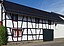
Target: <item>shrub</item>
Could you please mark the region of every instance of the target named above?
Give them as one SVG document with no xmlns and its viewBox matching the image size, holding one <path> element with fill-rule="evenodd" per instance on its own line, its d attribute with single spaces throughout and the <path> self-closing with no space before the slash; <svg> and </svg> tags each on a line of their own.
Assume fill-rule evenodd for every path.
<svg viewBox="0 0 64 46">
<path fill-rule="evenodd" d="M 8 37 L 7 39 L 8 33 L 7 35 L 7 30 L 4 26 L 0 26 L 0 45 L 6 45 L 7 43 L 7 41 Z"/>
</svg>

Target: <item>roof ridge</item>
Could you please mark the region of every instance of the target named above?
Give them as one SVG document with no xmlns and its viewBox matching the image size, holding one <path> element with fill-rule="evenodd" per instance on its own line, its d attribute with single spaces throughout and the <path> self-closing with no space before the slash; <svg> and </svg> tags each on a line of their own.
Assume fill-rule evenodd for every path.
<svg viewBox="0 0 64 46">
<path fill-rule="evenodd" d="M 14 2 L 8 1 L 3 1 L 6 2 L 13 3 L 14 4 L 25 7 L 36 10 L 37 10 L 42 12 L 51 13 L 43 10 L 42 10 L 35 8 L 28 6 L 20 4 Z"/>
</svg>

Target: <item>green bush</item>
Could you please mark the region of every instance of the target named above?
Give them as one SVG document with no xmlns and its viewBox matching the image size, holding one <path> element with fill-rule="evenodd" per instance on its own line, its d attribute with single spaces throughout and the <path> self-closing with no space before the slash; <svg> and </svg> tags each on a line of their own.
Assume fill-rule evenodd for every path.
<svg viewBox="0 0 64 46">
<path fill-rule="evenodd" d="M 0 26 L 0 45 L 6 45 L 7 43 L 7 41 L 8 37 L 7 39 L 8 33 L 7 35 L 7 30 L 4 26 Z"/>
</svg>

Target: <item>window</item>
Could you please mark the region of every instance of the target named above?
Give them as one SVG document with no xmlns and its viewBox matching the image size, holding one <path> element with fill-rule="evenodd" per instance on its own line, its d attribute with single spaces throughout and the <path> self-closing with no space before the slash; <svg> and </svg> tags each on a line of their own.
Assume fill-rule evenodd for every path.
<svg viewBox="0 0 64 46">
<path fill-rule="evenodd" d="M 18 18 L 18 16 L 16 15 L 14 15 L 14 20 L 17 20 Z"/>
<path fill-rule="evenodd" d="M 18 29 L 19 30 L 15 29 L 12 29 L 13 33 L 12 31 L 13 35 L 13 37 L 21 37 L 22 35 L 22 30 Z"/>
<path fill-rule="evenodd" d="M 13 21 L 17 21 L 18 19 L 18 15 L 14 14 L 12 14 L 12 19 Z"/>
<path fill-rule="evenodd" d="M 51 20 L 48 20 L 48 24 L 51 25 Z"/>
<path fill-rule="evenodd" d="M 39 23 L 39 19 L 37 17 L 36 19 L 36 23 Z"/>
</svg>

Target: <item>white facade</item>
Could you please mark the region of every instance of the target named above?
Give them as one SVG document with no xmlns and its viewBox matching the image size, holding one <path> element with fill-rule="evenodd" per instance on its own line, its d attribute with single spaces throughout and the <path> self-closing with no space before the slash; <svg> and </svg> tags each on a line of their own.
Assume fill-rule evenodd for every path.
<svg viewBox="0 0 64 46">
<path fill-rule="evenodd" d="M 36 34 L 43 34 L 43 29 L 53 29 L 54 30 L 54 38 L 64 38 L 64 24 L 58 24 L 55 26 L 55 23 L 53 25 L 50 26 L 50 25 L 47 24 L 45 25 L 45 24 L 41 24 L 42 23 L 42 20 L 38 21 L 41 22 L 41 23 L 38 24 L 38 23 L 31 23 L 31 22 L 28 22 L 28 28 L 37 28 L 35 32 L 35 29 L 28 29 L 28 34 L 35 34 L 35 35 L 32 36 L 32 35 L 28 35 L 28 40 L 36 40 L 36 39 L 43 39 L 43 35 L 36 35 Z M 24 28 L 27 28 L 27 22 L 25 22 L 26 21 L 26 17 L 24 17 L 24 19 L 23 18 L 24 21 L 23 24 L 22 24 L 22 21 L 18 21 L 18 25 L 17 25 L 17 21 L 12 21 L 12 20 L 6 20 L 6 27 L 10 27 L 6 29 L 8 30 L 8 33 L 10 35 L 12 34 L 13 23 L 14 24 L 14 28 L 17 28 L 17 26 L 18 26 L 18 28 L 21 28 L 21 24 L 22 24 L 22 27 L 23 28 L 22 31 L 23 31 L 23 34 L 27 34 L 27 29 L 24 29 Z M 12 40 L 12 36 L 8 36 L 8 41 L 13 41 L 14 40 L 14 41 L 17 41 L 17 37 L 14 37 L 13 40 Z M 11 19 L 11 15 L 10 14 L 6 14 L 6 19 Z M 3 24 L 5 26 L 5 13 L 3 13 Z M 24 35 L 22 36 L 22 40 L 27 40 L 27 35 Z M 18 20 L 22 20 L 22 15 L 20 15 L 18 16 Z M 1 4 L 0 4 L 0 21 L 1 21 Z M 35 22 L 35 18 L 32 18 L 32 21 Z M 20 41 L 21 40 L 21 37 L 18 37 L 18 40 Z M 28 21 L 31 21 L 31 19 L 28 17 Z M 43 20 L 43 23 L 45 23 L 45 20 Z M 46 21 L 46 23 L 48 23 L 48 21 Z M 35 27 L 35 25 L 37 26 Z M 50 22 L 53 23 L 53 22 Z M 4 10 L 3 11 L 4 12 Z M 10 29 L 11 28 L 11 29 Z M 41 29 L 42 28 L 42 29 Z M 20 34 L 19 34 L 20 35 Z"/>
<path fill-rule="evenodd" d="M 64 24 L 57 24 L 54 29 L 54 38 L 64 38 Z"/>
<path fill-rule="evenodd" d="M 55 24 L 51 25 L 51 29 L 54 29 L 54 38 L 64 38 L 64 31 L 63 30 L 64 30 L 63 27 L 64 27 L 64 25 L 63 24 L 58 24 L 55 26 Z M 36 40 L 36 37 L 37 37 L 37 39 L 39 38 L 39 39 L 43 39 L 43 35 L 41 35 L 39 36 L 39 35 L 36 35 L 36 36 L 34 35 L 33 37 L 29 35 L 28 37 L 28 40 Z M 7 20 L 7 22 L 6 22 L 7 24 L 6 25 L 7 27 L 10 27 L 13 28 L 13 25 L 11 20 Z M 35 28 L 35 23 L 30 23 L 30 22 L 28 22 L 28 28 L 32 28 L 32 24 L 33 24 L 33 28 Z M 30 29 L 28 29 L 28 34 L 31 34 L 32 33 L 32 34 L 35 34 L 35 29 L 31 29 L 31 31 L 30 31 Z M 50 24 L 48 28 L 48 24 L 45 25 L 45 24 L 43 24 L 43 29 L 50 29 Z M 37 34 L 43 34 L 43 30 L 42 29 L 40 30 L 40 29 L 36 29 L 37 30 Z M 22 28 L 26 28 L 27 27 L 26 25 L 27 23 L 26 22 L 23 22 Z M 18 28 L 21 28 L 21 24 L 22 22 L 21 21 L 18 21 Z M 27 40 L 27 35 L 23 35 L 22 40 Z M 17 28 L 17 22 L 14 21 L 13 23 L 14 23 L 14 27 Z M 11 36 L 8 37 L 9 38 L 8 41 L 12 41 L 12 37 Z M 24 30 L 23 34 L 27 34 L 27 29 Z M 19 16 L 18 20 L 22 19 L 22 16 Z M 39 28 L 42 28 L 42 24 L 39 24 Z M 7 15 L 7 18 L 10 19 L 10 16 L 9 15 Z M 8 34 L 11 34 L 9 29 L 8 29 Z M 36 24 L 36 28 L 38 28 L 38 24 Z M 4 23 L 3 25 L 5 25 L 5 20 L 3 21 Z M 19 40 L 21 40 L 21 37 L 18 38 Z M 32 21 L 35 21 L 33 17 Z M 17 38 L 14 38 L 14 40 L 17 40 Z M 26 18 L 23 19 L 26 20 Z M 44 23 L 45 21 L 43 21 Z M 29 21 L 30 21 L 30 18 Z M 40 21 L 41 22 L 41 21 Z M 12 31 L 12 30 L 11 30 Z M 32 31 L 32 32 L 31 32 Z"/>
</svg>

